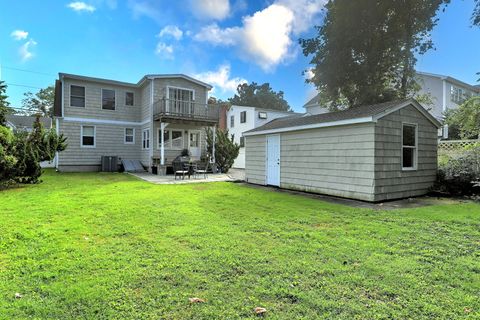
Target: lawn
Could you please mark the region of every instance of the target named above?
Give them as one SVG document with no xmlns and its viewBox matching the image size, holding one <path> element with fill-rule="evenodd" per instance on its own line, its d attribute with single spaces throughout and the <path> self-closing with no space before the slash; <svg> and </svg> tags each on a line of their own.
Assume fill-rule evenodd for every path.
<svg viewBox="0 0 480 320">
<path fill-rule="evenodd" d="M 122 174 L 62 174 L 47 172 L 41 184 L 0 192 L 0 318 L 74 319 L 223 319 L 254 318 L 253 309 L 258 306 L 267 308 L 266 318 L 273 319 L 429 319 L 480 318 L 480 204 L 460 202 L 419 208 L 379 211 L 341 206 L 306 197 L 229 183 L 217 183 L 186 185 L 153 185 Z M 189 304 L 190 296 L 205 299 L 205 303 Z"/>
</svg>

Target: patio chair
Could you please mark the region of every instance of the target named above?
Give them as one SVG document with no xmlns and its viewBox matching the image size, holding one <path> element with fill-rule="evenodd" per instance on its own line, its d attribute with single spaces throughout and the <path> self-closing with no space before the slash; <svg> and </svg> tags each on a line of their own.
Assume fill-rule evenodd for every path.
<svg viewBox="0 0 480 320">
<path fill-rule="evenodd" d="M 210 160 L 209 157 L 205 163 L 201 162 L 202 163 L 197 163 L 194 167 L 194 175 L 196 178 L 199 174 L 203 174 L 204 175 L 204 179 L 208 178 L 208 176 L 209 166 Z"/>
<path fill-rule="evenodd" d="M 189 174 L 189 170 L 185 168 L 183 163 L 179 161 L 173 161 L 172 163 L 174 174 L 174 178 L 176 181 L 178 175 L 182 176 L 182 180 L 184 180 L 185 176 Z"/>
</svg>

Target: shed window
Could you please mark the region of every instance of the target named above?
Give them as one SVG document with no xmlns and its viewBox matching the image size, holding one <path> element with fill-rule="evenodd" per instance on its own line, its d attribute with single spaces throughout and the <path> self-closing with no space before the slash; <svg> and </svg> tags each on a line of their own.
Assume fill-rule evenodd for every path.
<svg viewBox="0 0 480 320">
<path fill-rule="evenodd" d="M 240 123 L 245 123 L 246 121 L 246 111 L 242 111 L 240 114 Z"/>
<path fill-rule="evenodd" d="M 85 107 L 85 87 L 81 86 L 71 85 L 70 90 L 70 106 L 77 107 Z"/>
<path fill-rule="evenodd" d="M 125 95 L 125 105 L 129 106 L 133 106 L 134 104 L 134 93 L 132 92 L 126 92 Z"/>
<path fill-rule="evenodd" d="M 416 169 L 417 161 L 417 126 L 412 124 L 403 124 L 402 129 L 402 169 Z"/>
<path fill-rule="evenodd" d="M 115 110 L 115 91 L 113 90 L 106 89 L 102 89 L 102 109 L 109 110 Z"/>
<path fill-rule="evenodd" d="M 95 147 L 95 127 L 93 126 L 82 126 L 81 129 L 81 146 L 84 147 Z"/>
<path fill-rule="evenodd" d="M 125 134 L 124 143 L 127 144 L 134 144 L 134 135 L 135 131 L 134 128 L 125 128 Z"/>
</svg>

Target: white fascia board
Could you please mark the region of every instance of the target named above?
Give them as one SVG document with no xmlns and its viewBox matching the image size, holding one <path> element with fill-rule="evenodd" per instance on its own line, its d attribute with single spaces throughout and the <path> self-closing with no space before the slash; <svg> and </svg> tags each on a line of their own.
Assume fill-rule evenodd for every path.
<svg viewBox="0 0 480 320">
<path fill-rule="evenodd" d="M 122 121 L 112 120 L 108 120 L 96 119 L 86 118 L 68 117 L 64 117 L 63 120 L 67 122 L 74 122 L 89 123 L 104 124 L 121 125 L 140 126 L 148 123 L 151 121 L 148 119 L 141 122 Z"/>
<path fill-rule="evenodd" d="M 295 131 L 302 130 L 314 129 L 318 128 L 338 126 L 356 124 L 374 122 L 376 121 L 372 117 L 366 117 L 362 118 L 359 118 L 342 120 L 330 122 L 320 123 L 290 127 L 265 130 L 253 132 L 247 132 L 243 133 L 243 136 L 249 136 L 278 133 Z"/>
</svg>

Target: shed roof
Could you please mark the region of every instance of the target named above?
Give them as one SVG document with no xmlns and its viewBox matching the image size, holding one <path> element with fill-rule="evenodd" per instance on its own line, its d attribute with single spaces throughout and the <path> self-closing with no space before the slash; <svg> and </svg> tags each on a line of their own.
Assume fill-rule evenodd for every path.
<svg viewBox="0 0 480 320">
<path fill-rule="evenodd" d="M 16 128 L 19 129 L 30 128 L 28 129 L 33 128 L 33 125 L 37 117 L 33 116 L 11 115 L 7 115 L 6 118 L 7 122 L 8 122 Z M 40 122 L 43 126 L 45 128 L 50 129 L 52 126 L 52 119 L 47 117 L 40 117 Z"/>
<path fill-rule="evenodd" d="M 377 104 L 354 107 L 346 110 L 308 116 L 279 118 L 271 121 L 264 125 L 248 131 L 243 134 L 246 136 L 280 132 L 301 130 L 333 126 L 370 122 L 374 122 L 383 117 L 395 111 L 407 106 L 411 105 L 416 108 L 438 128 L 441 127 L 441 123 L 437 120 L 414 99 L 405 99 Z"/>
</svg>

